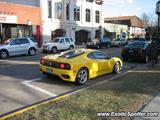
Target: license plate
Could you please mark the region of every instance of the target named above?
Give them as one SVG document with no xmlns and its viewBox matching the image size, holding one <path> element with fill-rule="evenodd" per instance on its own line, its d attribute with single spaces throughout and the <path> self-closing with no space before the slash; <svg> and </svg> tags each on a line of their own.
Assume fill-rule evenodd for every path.
<svg viewBox="0 0 160 120">
<path fill-rule="evenodd" d="M 53 74 L 53 70 L 48 68 L 47 69 L 47 73 L 51 74 L 52 72 Z"/>
</svg>

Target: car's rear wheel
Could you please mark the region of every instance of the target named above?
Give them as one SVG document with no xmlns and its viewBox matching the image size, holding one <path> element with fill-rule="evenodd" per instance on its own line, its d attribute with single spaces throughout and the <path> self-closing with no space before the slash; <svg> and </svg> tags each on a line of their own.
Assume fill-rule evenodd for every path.
<svg viewBox="0 0 160 120">
<path fill-rule="evenodd" d="M 149 59 L 149 56 L 147 54 L 144 59 L 144 62 L 147 63 L 148 63 Z"/>
<path fill-rule="evenodd" d="M 52 47 L 52 52 L 53 54 L 57 53 L 57 48 L 56 47 Z"/>
<path fill-rule="evenodd" d="M 116 62 L 114 66 L 113 71 L 114 74 L 118 74 L 120 70 L 120 63 L 118 62 Z"/>
<path fill-rule="evenodd" d="M 29 55 L 34 56 L 36 53 L 36 49 L 34 48 L 30 48 L 28 52 Z"/>
<path fill-rule="evenodd" d="M 1 52 L 0 50 L 0 58 L 4 59 L 8 57 L 8 54 L 6 50 L 2 50 Z"/>
<path fill-rule="evenodd" d="M 75 48 L 71 45 L 69 48 L 71 50 Z"/>
<path fill-rule="evenodd" d="M 96 47 L 96 49 L 100 49 L 100 45 L 97 44 Z"/>
<path fill-rule="evenodd" d="M 111 45 L 107 44 L 107 48 L 110 48 L 110 46 Z"/>
<path fill-rule="evenodd" d="M 81 85 L 85 84 L 87 81 L 89 77 L 88 76 L 89 74 L 87 69 L 85 68 L 81 68 L 78 72 L 76 78 L 76 84 Z"/>
</svg>

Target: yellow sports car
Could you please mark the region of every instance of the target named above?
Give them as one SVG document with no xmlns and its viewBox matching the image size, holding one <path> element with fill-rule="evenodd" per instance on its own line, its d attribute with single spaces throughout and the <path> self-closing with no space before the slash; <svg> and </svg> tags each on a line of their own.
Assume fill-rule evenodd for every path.
<svg viewBox="0 0 160 120">
<path fill-rule="evenodd" d="M 74 82 L 81 85 L 85 83 L 86 83 L 87 80 L 101 75 L 109 73 L 113 73 L 117 74 L 122 68 L 122 64 L 123 66 L 121 59 L 114 57 L 108 56 L 102 52 L 97 50 L 85 49 L 73 49 L 75 50 L 70 50 L 66 52 L 63 52 L 59 54 L 51 55 L 46 56 L 41 58 L 40 63 L 40 71 L 44 74 L 54 75 L 58 76 L 63 80 L 67 81 Z"/>
</svg>

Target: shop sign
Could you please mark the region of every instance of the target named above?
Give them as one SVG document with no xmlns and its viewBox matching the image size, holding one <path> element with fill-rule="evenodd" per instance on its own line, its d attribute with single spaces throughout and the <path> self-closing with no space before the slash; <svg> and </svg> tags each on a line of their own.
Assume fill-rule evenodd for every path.
<svg viewBox="0 0 160 120">
<path fill-rule="evenodd" d="M 0 15 L 0 23 L 17 23 L 17 16 L 5 15 Z"/>
</svg>

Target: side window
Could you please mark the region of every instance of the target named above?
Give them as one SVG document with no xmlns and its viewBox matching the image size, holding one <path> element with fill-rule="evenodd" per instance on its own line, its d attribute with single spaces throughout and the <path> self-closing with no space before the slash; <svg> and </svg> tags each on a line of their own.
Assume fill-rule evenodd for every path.
<svg viewBox="0 0 160 120">
<path fill-rule="evenodd" d="M 70 38 L 70 41 L 73 42 L 73 40 L 74 39 Z"/>
<path fill-rule="evenodd" d="M 69 38 L 65 38 L 65 42 L 67 43 L 71 43 L 70 42 Z"/>
<path fill-rule="evenodd" d="M 94 52 L 93 54 L 96 60 L 97 59 L 107 59 L 108 57 L 104 54 L 101 52 Z"/>
<path fill-rule="evenodd" d="M 9 44 L 12 45 L 16 45 L 20 44 L 20 40 L 19 39 L 15 39 Z"/>
<path fill-rule="evenodd" d="M 90 55 L 89 53 L 87 57 L 91 59 L 96 59 L 93 54 L 94 53 L 90 53 Z"/>
<path fill-rule="evenodd" d="M 35 38 L 31 37 L 30 38 L 31 41 L 36 43 L 37 42 Z"/>
<path fill-rule="evenodd" d="M 23 39 L 20 39 L 20 44 L 28 44 L 29 42 L 29 40 L 25 38 L 21 38 Z"/>
<path fill-rule="evenodd" d="M 59 43 L 63 43 L 64 45 L 64 39 L 61 39 Z"/>
</svg>

